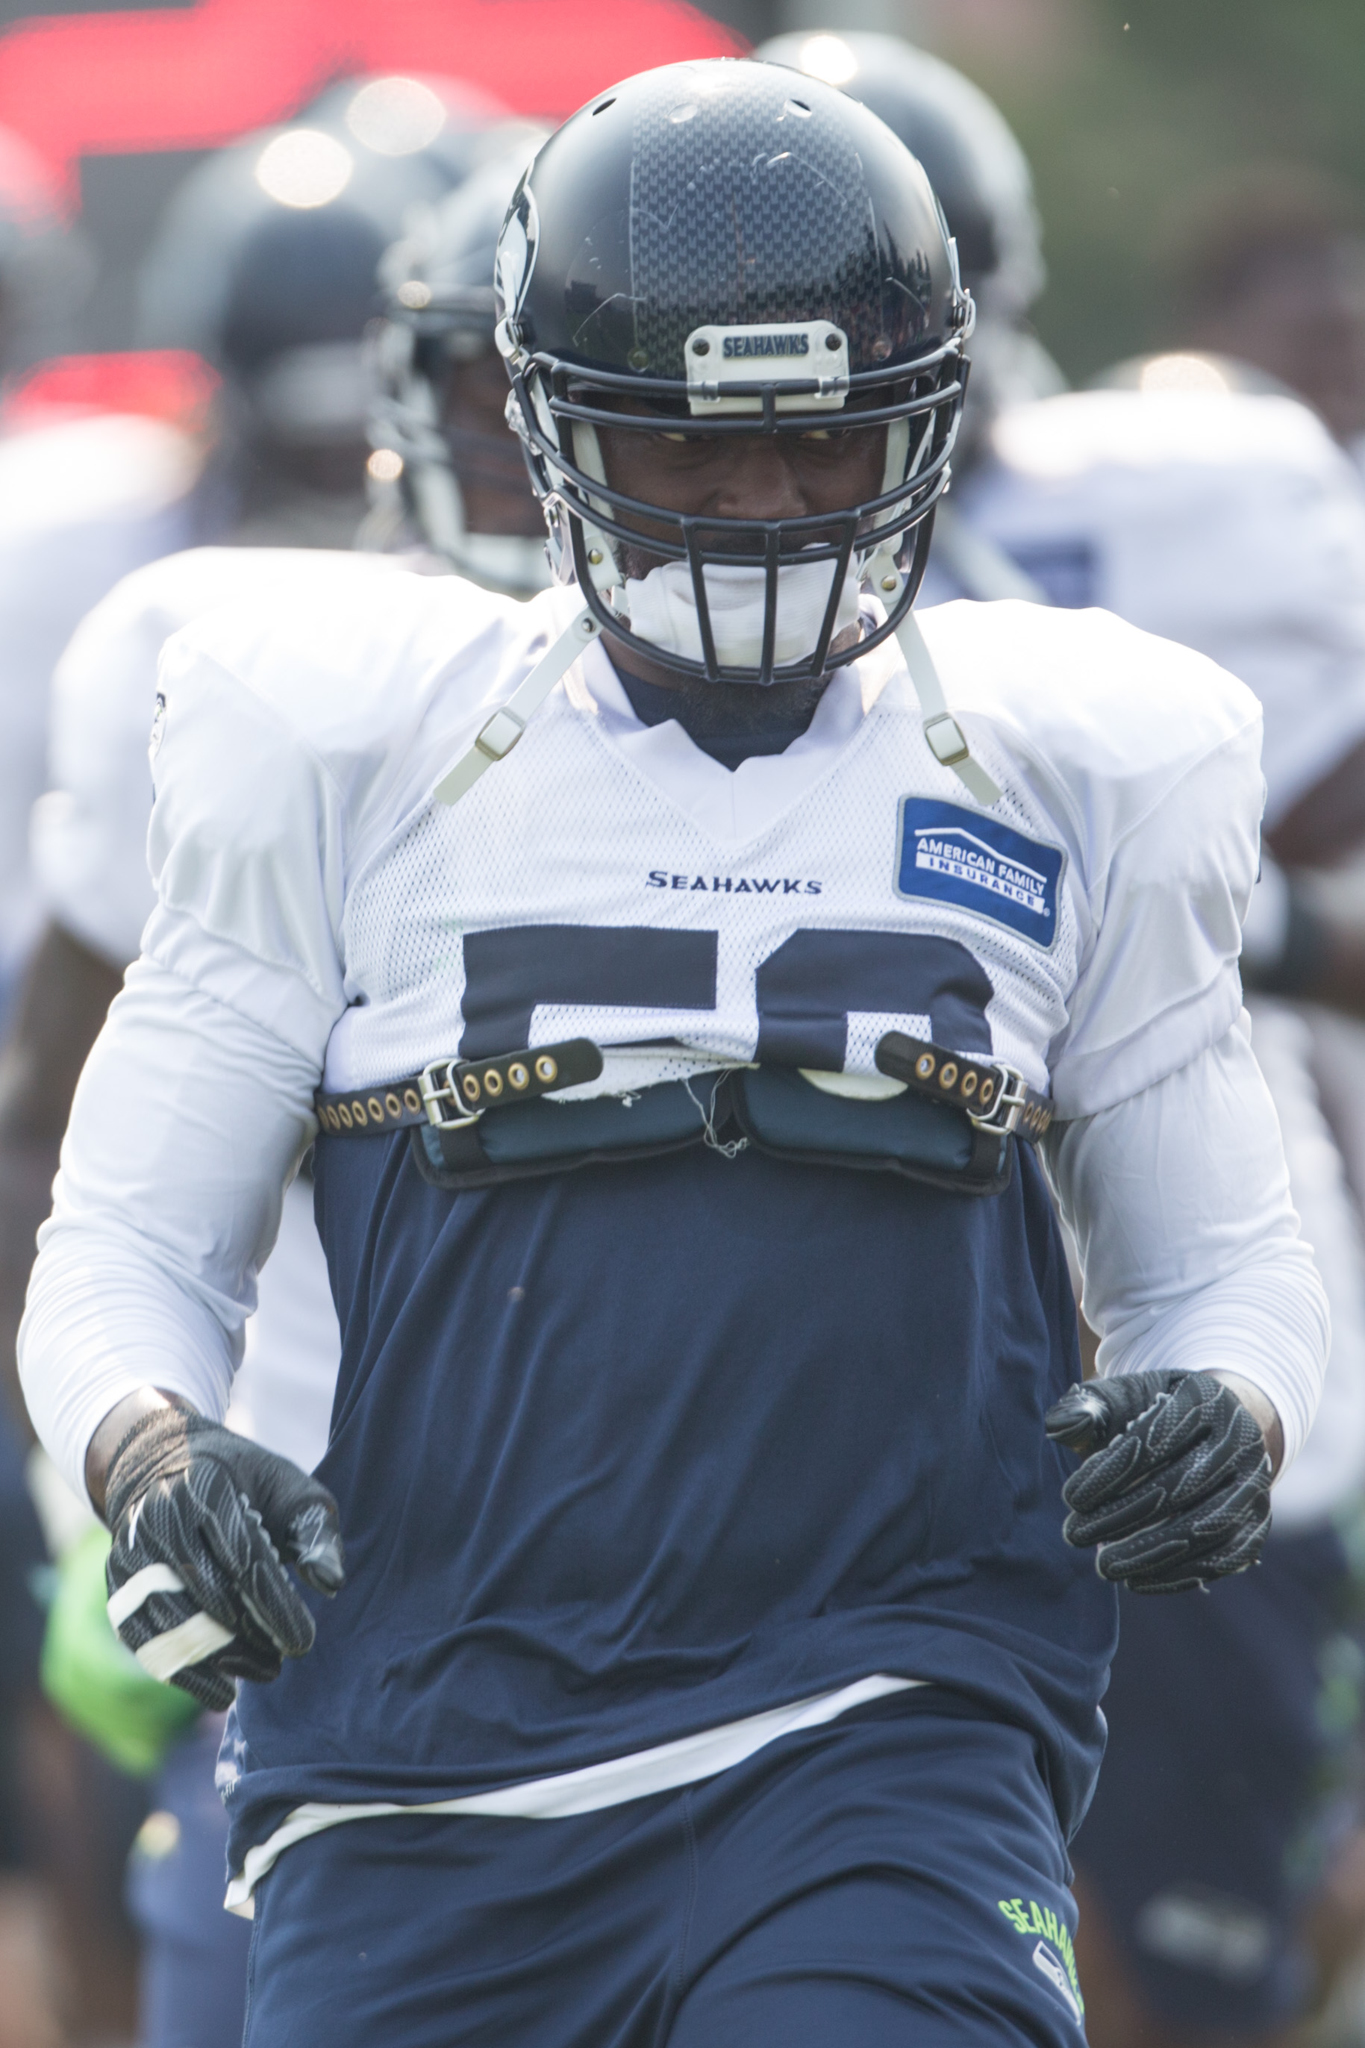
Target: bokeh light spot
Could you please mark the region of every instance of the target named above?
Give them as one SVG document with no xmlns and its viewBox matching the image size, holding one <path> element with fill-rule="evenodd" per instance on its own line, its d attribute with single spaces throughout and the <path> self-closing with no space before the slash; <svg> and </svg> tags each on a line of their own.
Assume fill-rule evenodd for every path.
<svg viewBox="0 0 1365 2048">
<path fill-rule="evenodd" d="M 348 130 L 361 144 L 379 154 L 395 157 L 414 154 L 431 145 L 446 122 L 446 109 L 438 94 L 419 80 L 401 75 L 372 80 L 357 92 L 347 108 L 345 119 Z"/>
<path fill-rule="evenodd" d="M 802 71 L 835 86 L 842 86 L 855 75 L 858 68 L 857 59 L 847 43 L 840 37 L 829 34 L 818 34 L 807 39 L 801 47 L 799 60 Z"/>
<path fill-rule="evenodd" d="M 1180 353 L 1158 356 L 1144 366 L 1139 376 L 1139 389 L 1146 393 L 1190 392 L 1195 393 L 1227 393 L 1230 387 L 1227 379 L 1215 364 L 1200 356 Z"/>
<path fill-rule="evenodd" d="M 263 151 L 256 166 L 256 179 L 262 190 L 279 204 L 300 209 L 318 208 L 335 200 L 349 183 L 354 167 L 352 155 L 338 139 L 320 130 L 301 128 L 288 131 L 274 138 Z"/>
</svg>

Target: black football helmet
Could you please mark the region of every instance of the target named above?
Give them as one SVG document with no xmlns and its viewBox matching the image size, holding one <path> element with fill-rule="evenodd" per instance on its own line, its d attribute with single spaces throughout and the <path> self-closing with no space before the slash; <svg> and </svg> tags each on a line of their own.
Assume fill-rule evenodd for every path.
<svg viewBox="0 0 1365 2048">
<path fill-rule="evenodd" d="M 501 423 L 492 431 L 452 420 L 451 393 L 473 364 L 497 363 L 493 277 L 498 236 L 519 178 L 548 131 L 529 122 L 506 122 L 499 132 L 501 148 L 438 206 L 423 210 L 380 262 L 382 316 L 370 336 L 376 396 L 370 424 L 372 516 L 362 545 L 392 546 L 407 528 L 461 575 L 512 594 L 529 594 L 547 582 L 544 538 L 470 530 L 466 494 L 480 483 L 495 492 L 524 494 L 531 508 L 526 468 L 518 442 Z"/>
<path fill-rule="evenodd" d="M 923 164 L 956 241 L 963 280 L 977 308 L 971 392 L 956 465 L 960 475 L 978 454 L 992 419 L 1005 408 L 1064 390 L 1063 374 L 1028 326 L 1028 314 L 1045 281 L 1040 228 L 1027 158 L 998 109 L 974 83 L 951 66 L 889 34 L 815 30 L 779 36 L 761 46 L 756 55 L 835 85 L 873 110 Z"/>
<path fill-rule="evenodd" d="M 941 211 L 921 167 L 875 115 L 830 87 L 751 60 L 705 60 L 651 70 L 599 95 L 553 135 L 523 177 L 497 246 L 498 340 L 513 383 L 513 410 L 563 574 L 573 574 L 597 620 L 643 656 L 696 679 L 756 683 L 815 678 L 891 634 L 910 609 L 927 552 L 932 510 L 944 488 L 965 385 L 964 345 L 974 316 Z M 688 516 L 624 494 L 607 481 L 597 429 L 690 437 L 827 433 L 855 427 L 885 432 L 882 490 L 836 514 L 772 520 Z M 633 631 L 623 552 L 643 550 L 661 565 L 685 564 L 699 640 L 696 658 Z M 719 660 L 707 573 L 760 572 L 764 615 L 754 660 Z M 778 660 L 779 578 L 826 564 L 829 588 L 809 650 Z M 831 649 L 851 582 L 861 591 L 862 636 Z"/>
</svg>

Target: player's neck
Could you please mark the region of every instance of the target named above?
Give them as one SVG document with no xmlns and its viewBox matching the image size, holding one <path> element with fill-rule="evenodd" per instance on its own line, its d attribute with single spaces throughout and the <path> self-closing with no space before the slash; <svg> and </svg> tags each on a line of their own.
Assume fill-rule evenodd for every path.
<svg viewBox="0 0 1365 2048">
<path fill-rule="evenodd" d="M 642 716 L 655 691 L 668 693 L 666 711 L 693 736 L 742 738 L 787 730 L 793 738 L 808 727 L 831 678 L 829 674 L 817 679 L 783 682 L 764 687 L 740 683 L 713 683 L 696 680 L 625 652 L 604 636 L 604 646 L 629 696 Z"/>
</svg>

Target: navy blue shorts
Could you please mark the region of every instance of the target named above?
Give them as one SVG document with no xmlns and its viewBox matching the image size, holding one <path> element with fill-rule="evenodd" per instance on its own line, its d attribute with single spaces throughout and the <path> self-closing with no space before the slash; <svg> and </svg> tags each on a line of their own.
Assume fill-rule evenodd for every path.
<svg viewBox="0 0 1365 2048">
<path fill-rule="evenodd" d="M 744 1764 L 697 1786 L 566 1820 L 407 1816 L 349 1822 L 289 1848 L 258 1889 L 250 1974 L 246 2048 L 471 2048 L 495 2042 L 535 2048 L 895 2048 L 1027 2043 L 1033 2048 L 1083 2048 L 1066 1852 L 1029 1734 L 972 1716 L 928 1691 L 878 1703 L 827 1727 L 781 1739 Z"/>
<path fill-rule="evenodd" d="M 1300 2014 L 1313 1990 L 1312 1967 L 1298 1935 L 1302 1912 L 1331 1848 L 1355 1819 L 1343 1782 L 1358 1705 L 1360 1652 L 1342 1631 L 1352 1586 L 1345 1550 L 1333 1530 L 1271 1538 L 1261 1567 L 1214 1586 L 1208 1596 L 1121 1596 L 1120 1646 L 1104 1707 L 1111 1735 L 1093 1805 L 1072 1846 L 1078 1872 L 1097 1896 L 1138 1988 L 1157 2015 L 1186 2026 L 1252 2033 L 1282 2025 Z"/>
</svg>

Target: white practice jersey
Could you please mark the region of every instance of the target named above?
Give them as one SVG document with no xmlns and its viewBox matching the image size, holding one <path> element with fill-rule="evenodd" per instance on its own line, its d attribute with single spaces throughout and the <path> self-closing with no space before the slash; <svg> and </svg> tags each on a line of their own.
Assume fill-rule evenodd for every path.
<svg viewBox="0 0 1365 2048">
<path fill-rule="evenodd" d="M 964 485 L 958 506 L 976 532 L 994 542 L 1059 605 L 1100 605 L 1144 628 L 1204 652 L 1248 684 L 1263 705 L 1267 822 L 1273 823 L 1365 737 L 1365 499 L 1357 472 L 1311 411 L 1295 399 L 1262 394 L 1105 391 L 1069 393 L 1015 409 L 1001 417 L 993 436 L 994 458 Z"/>
<path fill-rule="evenodd" d="M 958 507 L 974 537 L 984 539 L 1061 606 L 1098 605 L 1207 654 L 1248 682 L 1263 705 L 1267 819 L 1273 823 L 1365 738 L 1365 497 L 1358 474 L 1310 410 L 1289 396 L 1104 390 L 1066 395 L 1014 409 L 996 423 L 992 460 L 969 480 Z M 1298 1526 L 1326 1513 L 1358 1486 L 1365 1471 L 1365 1268 L 1358 1217 L 1317 1101 L 1311 1033 L 1281 1005 L 1257 1005 L 1254 1042 L 1284 1129 L 1295 1202 L 1323 1264 L 1332 1307 L 1333 1353 L 1319 1424 L 1276 1502 L 1280 1526 Z M 1270 861 L 1252 905 L 1256 926 L 1273 926 L 1284 880 Z"/>
<path fill-rule="evenodd" d="M 190 495 L 200 469 L 200 453 L 184 435 L 161 423 L 124 415 L 68 419 L 0 440 L 0 778 L 0 983 L 15 972 L 40 916 L 27 856 L 30 806 L 46 785 L 49 686 L 56 661 L 82 616 L 128 571 L 183 544 L 188 535 Z"/>
<path fill-rule="evenodd" d="M 33 865 L 45 913 L 116 967 L 132 961 L 156 898 L 145 853 L 153 790 L 147 747 L 155 713 L 157 664 L 165 641 L 199 615 L 225 605 L 316 601 L 325 588 L 347 589 L 396 566 L 386 558 L 330 551 L 217 547 L 172 554 L 128 575 L 83 621 L 55 671 L 51 728 L 51 787 L 33 810 Z M 235 1383 L 229 1421 L 310 1470 L 325 1449 L 340 1344 L 326 1266 L 313 1221 L 311 1182 L 298 1179 L 288 1190 L 273 1256 L 261 1280 L 259 1309 L 247 1327 L 244 1361 Z"/>
<path fill-rule="evenodd" d="M 1241 1030 L 1237 947 L 1258 853 L 1260 711 L 1248 690 L 1209 662 L 1097 612 L 1073 616 L 1022 603 L 946 605 L 922 616 L 923 637 L 998 801 L 982 807 L 930 751 L 912 681 L 893 644 L 837 671 L 800 740 L 726 770 L 672 722 L 643 725 L 600 644 L 589 645 L 502 760 L 451 807 L 435 792 L 570 620 L 571 591 L 512 604 L 452 578 L 395 577 L 319 602 L 234 606 L 190 625 L 164 651 L 149 851 L 159 902 L 79 1086 L 19 1343 L 25 1396 L 50 1453 L 78 1481 L 91 1428 L 132 1385 L 151 1381 L 221 1414 L 290 1167 L 312 1135 L 318 1083 L 366 1097 L 444 1054 L 507 1053 L 583 1034 L 601 1044 L 614 1124 L 680 1078 L 703 1113 L 709 1075 L 758 1062 L 737 1086 L 791 1091 L 863 1138 L 900 1114 L 873 1054 L 888 1029 L 1013 1063 L 1065 1119 L 985 1198 L 828 1158 L 703 1142 L 561 1174 L 542 1169 L 566 1109 L 545 1097 L 531 1172 L 473 1192 L 433 1185 L 410 1132 L 316 1135 L 318 1209 L 345 1337 L 335 1425 L 321 1469 L 347 1529 L 349 1583 L 275 1686 L 244 1688 L 225 1768 L 237 1901 L 298 1831 L 403 1806 L 550 1816 L 632 1798 L 719 1769 L 775 1710 L 831 1712 L 909 1680 L 968 1688 L 1038 1735 L 1054 1786 L 1089 1773 L 1113 1598 L 1058 1526 L 1062 1461 L 1041 1420 L 1074 1371 L 1075 1317 L 1042 1167 L 1076 1236 L 1103 1371 L 1222 1367 L 1266 1391 L 1294 1456 L 1313 1416 L 1326 1346 L 1323 1295 L 1293 1215 L 1275 1118 Z M 798 1071 L 859 1100 L 831 1105 Z"/>
</svg>

